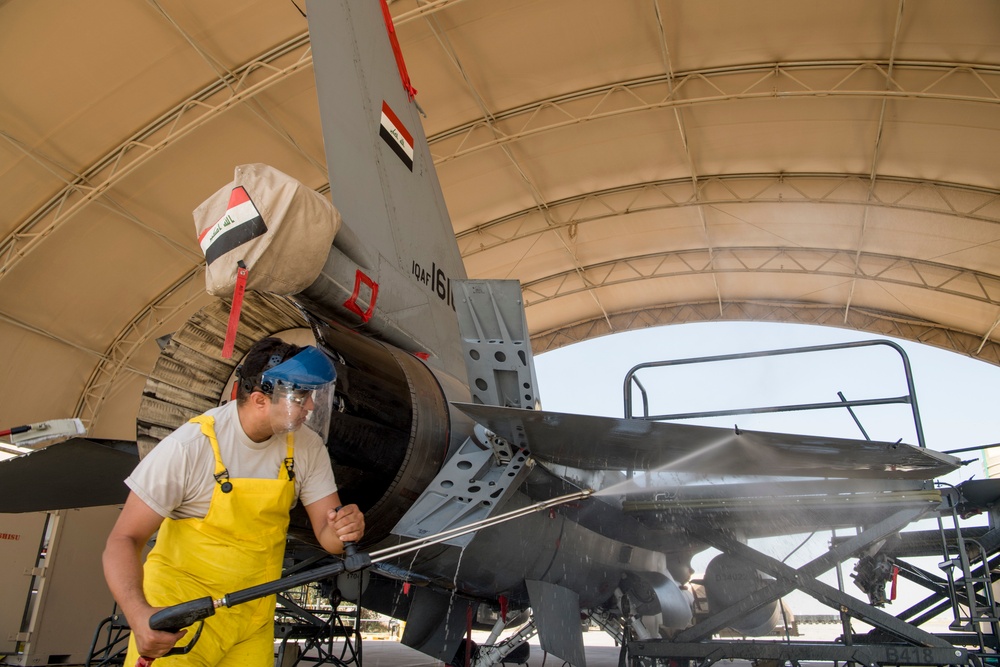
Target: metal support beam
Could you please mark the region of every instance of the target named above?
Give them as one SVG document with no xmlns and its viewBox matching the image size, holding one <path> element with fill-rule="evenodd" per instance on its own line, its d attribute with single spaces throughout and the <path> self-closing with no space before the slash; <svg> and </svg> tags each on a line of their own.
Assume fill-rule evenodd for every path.
<svg viewBox="0 0 1000 667">
<path fill-rule="evenodd" d="M 798 569 L 793 568 L 711 528 L 694 529 L 697 537 L 726 553 L 733 555 L 776 577 L 775 582 L 754 592 L 740 602 L 681 632 L 675 637 L 675 641 L 684 642 L 705 639 L 743 615 L 796 589 L 800 589 L 833 608 L 846 610 L 854 616 L 918 646 L 949 648 L 948 643 L 836 589 L 818 581 L 816 577 L 870 545 L 898 531 L 926 512 L 923 508 L 901 510 L 839 545 L 833 547 L 825 554 Z"/>
<path fill-rule="evenodd" d="M 948 596 L 948 583 L 946 579 L 926 571 L 896 557 L 893 561 L 899 568 L 899 576 L 918 584 L 942 596 Z M 956 589 L 959 601 L 964 604 L 968 604 L 968 599 L 963 590 Z M 985 598 L 976 594 L 976 605 L 986 606 L 988 602 Z M 981 567 L 972 572 L 974 577 L 981 577 L 986 575 Z M 982 590 L 982 584 L 978 583 L 975 588 Z"/>
</svg>

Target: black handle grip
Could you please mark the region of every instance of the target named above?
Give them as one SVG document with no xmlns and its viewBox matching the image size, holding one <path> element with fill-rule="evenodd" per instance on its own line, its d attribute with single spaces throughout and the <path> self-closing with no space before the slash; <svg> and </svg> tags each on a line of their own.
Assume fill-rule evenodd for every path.
<svg viewBox="0 0 1000 667">
<path fill-rule="evenodd" d="M 184 628 L 215 614 L 215 607 L 211 597 L 204 597 L 162 609 L 151 616 L 149 624 L 151 628 L 155 630 L 175 633 Z"/>
<path fill-rule="evenodd" d="M 355 572 L 366 568 L 371 565 L 371 556 L 367 553 L 358 553 L 355 542 L 344 542 L 344 569 L 348 572 Z"/>
<path fill-rule="evenodd" d="M 366 553 L 358 553 L 356 544 L 351 541 L 343 542 L 344 552 L 344 569 L 348 572 L 355 572 L 365 568 L 371 565 L 371 557 Z M 339 512 L 344 506 L 340 505 L 335 508 L 334 512 Z"/>
</svg>

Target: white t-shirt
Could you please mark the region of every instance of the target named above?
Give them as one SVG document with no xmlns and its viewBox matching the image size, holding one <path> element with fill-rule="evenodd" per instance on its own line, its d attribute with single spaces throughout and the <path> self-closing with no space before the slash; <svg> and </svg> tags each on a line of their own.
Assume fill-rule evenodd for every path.
<svg viewBox="0 0 1000 667">
<path fill-rule="evenodd" d="M 161 516 L 174 519 L 202 518 L 207 514 L 216 481 L 214 477 L 215 461 L 209 439 L 201 433 L 200 424 L 186 423 L 165 438 L 145 456 L 125 482 L 136 495 Z M 286 435 L 273 436 L 265 442 L 256 443 L 245 434 L 239 422 L 236 400 L 206 412 L 215 419 L 215 429 L 222 459 L 232 480 L 240 478 L 277 478 L 287 452 Z M 301 428 L 295 433 L 294 448 L 295 497 L 308 505 L 337 491 L 329 455 L 322 440 L 309 428 Z"/>
</svg>

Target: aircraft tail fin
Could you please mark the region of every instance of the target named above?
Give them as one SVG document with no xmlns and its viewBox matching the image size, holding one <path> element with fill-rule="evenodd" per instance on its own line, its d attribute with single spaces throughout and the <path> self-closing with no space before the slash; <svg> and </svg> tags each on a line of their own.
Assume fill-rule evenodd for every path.
<svg viewBox="0 0 1000 667">
<path fill-rule="evenodd" d="M 429 360 L 460 376 L 462 364 L 453 345 L 456 335 L 453 281 L 466 275 L 415 102 L 401 77 L 401 56 L 390 41 L 390 23 L 377 2 L 328 0 L 308 3 L 307 9 L 332 199 L 350 233 L 373 257 L 372 267 L 361 267 L 356 285 L 367 295 L 366 309 L 358 316 L 364 326 L 375 311 L 409 334 L 429 355 Z"/>
</svg>

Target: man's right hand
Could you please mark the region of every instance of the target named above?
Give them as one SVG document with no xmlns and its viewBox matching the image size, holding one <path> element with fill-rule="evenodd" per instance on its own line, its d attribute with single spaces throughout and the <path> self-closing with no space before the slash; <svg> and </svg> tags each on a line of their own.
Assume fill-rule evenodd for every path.
<svg viewBox="0 0 1000 667">
<path fill-rule="evenodd" d="M 128 618 L 135 641 L 137 650 L 140 656 L 153 659 L 164 656 L 168 651 L 176 645 L 179 640 L 187 634 L 187 630 L 181 630 L 175 633 L 153 630 L 149 626 L 150 617 L 164 607 L 149 607 L 133 613 L 136 618 Z"/>
</svg>

